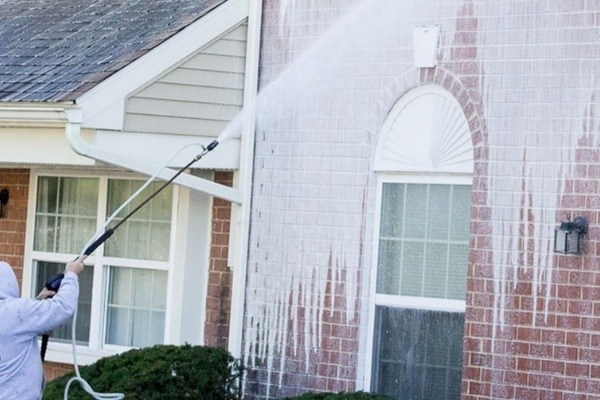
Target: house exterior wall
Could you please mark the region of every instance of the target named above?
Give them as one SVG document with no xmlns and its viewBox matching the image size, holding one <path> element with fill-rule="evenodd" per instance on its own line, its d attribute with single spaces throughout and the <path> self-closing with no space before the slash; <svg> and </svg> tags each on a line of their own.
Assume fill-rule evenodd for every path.
<svg viewBox="0 0 600 400">
<path fill-rule="evenodd" d="M 232 273 L 227 264 L 229 249 L 229 242 L 231 211 L 231 203 L 214 197 L 213 204 L 211 238 L 211 245 L 207 295 L 206 303 L 205 344 L 228 349 L 229 324 L 231 312 Z M 215 172 L 215 182 L 230 186 L 233 182 L 233 172 Z"/>
<path fill-rule="evenodd" d="M 24 252 L 27 208 L 29 180 L 29 169 L 16 169 L 0 168 L 0 190 L 7 188 L 9 192 L 9 201 L 3 208 L 2 216 L 0 219 L 0 259 L 10 264 L 13 268 L 20 283 L 23 275 L 23 258 Z"/>
<path fill-rule="evenodd" d="M 197 135 L 217 137 L 229 122 L 241 109 L 243 102 L 243 97 L 247 26 L 243 23 L 210 44 L 189 59 L 130 96 L 126 101 L 124 130 L 131 132 Z"/>
<path fill-rule="evenodd" d="M 312 391 L 349 391 L 364 388 L 368 355 L 369 302 L 374 293 L 369 277 L 375 261 L 371 259 L 376 202 L 372 157 L 381 124 L 393 104 L 410 89 L 423 84 L 438 84 L 454 95 L 463 109 L 473 137 L 475 168 L 473 179 L 471 237 L 467 283 L 462 390 L 462 399 L 593 399 L 600 389 L 599 315 L 598 192 L 599 133 L 597 80 L 600 70 L 598 33 L 600 5 L 595 1 L 545 2 L 515 1 L 493 2 L 471 0 L 466 2 L 438 1 L 421 10 L 408 27 L 433 23 L 442 25 L 438 67 L 417 70 L 412 64 L 411 37 L 403 35 L 392 52 L 400 57 L 356 64 L 353 74 L 340 69 L 334 89 L 327 91 L 326 101 L 298 106 L 301 111 L 258 122 L 250 241 L 244 350 L 247 373 L 244 392 L 251 398 L 274 398 Z M 264 88 L 301 54 L 353 2 L 267 1 L 263 5 L 263 31 L 261 57 L 261 83 Z M 582 256 L 557 256 L 552 251 L 553 228 L 567 216 L 583 215 L 591 223 Z"/>
<path fill-rule="evenodd" d="M 231 204 L 223 200 L 214 199 L 212 217 L 212 233 L 208 279 L 207 302 L 205 324 L 205 345 L 227 348 L 230 309 L 231 289 L 231 272 L 227 265 Z M 9 190 L 9 202 L 3 209 L 2 218 L 0 218 L 0 258 L 10 264 L 14 269 L 20 284 L 22 284 L 27 210 L 30 179 L 30 169 L 0 168 L 0 190 L 5 188 Z M 73 365 L 46 361 L 44 365 L 45 380 L 50 381 L 73 370 Z M 232 186 L 233 172 L 219 171 L 215 173 L 215 181 L 230 186 Z"/>
</svg>

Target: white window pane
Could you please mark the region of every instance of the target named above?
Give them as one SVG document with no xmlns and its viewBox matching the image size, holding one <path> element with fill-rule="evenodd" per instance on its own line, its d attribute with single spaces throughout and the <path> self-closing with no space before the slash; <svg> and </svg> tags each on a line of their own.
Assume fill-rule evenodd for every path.
<svg viewBox="0 0 600 400">
<path fill-rule="evenodd" d="M 383 294 L 390 294 L 395 295 L 399 294 L 400 266 L 402 242 L 395 240 L 380 240 L 379 257 L 379 270 L 377 284 L 377 292 Z"/>
<path fill-rule="evenodd" d="M 95 235 L 96 231 L 97 219 L 89 217 L 79 217 L 77 221 L 75 228 L 75 232 L 74 245 L 75 251 L 73 252 L 79 253 L 91 238 Z"/>
<path fill-rule="evenodd" d="M 135 307 L 149 307 L 151 303 L 152 290 L 153 284 L 152 285 L 153 277 L 153 271 L 149 270 L 139 270 L 134 272 L 135 279 L 132 286 L 132 305 Z"/>
<path fill-rule="evenodd" d="M 39 177 L 38 180 L 37 195 L 36 208 L 36 212 L 43 213 L 55 213 L 56 211 L 57 194 L 58 186 L 58 177 Z"/>
<path fill-rule="evenodd" d="M 149 221 L 143 221 L 132 219 L 127 223 L 128 247 L 125 256 L 129 258 L 140 259 L 150 259 L 149 249 L 150 251 L 150 227 L 151 225 Z"/>
<path fill-rule="evenodd" d="M 107 343 L 112 344 L 126 346 L 130 346 L 129 331 L 130 325 L 129 320 L 130 320 L 129 316 L 130 310 L 118 307 L 108 307 L 107 324 L 107 335 L 106 339 Z"/>
<path fill-rule="evenodd" d="M 87 241 L 93 234 L 95 228 L 96 220 L 98 189 L 98 179 L 69 178 L 65 177 L 39 177 L 38 182 L 38 192 L 36 208 L 34 250 L 51 252 L 68 253 L 79 253 Z"/>
<path fill-rule="evenodd" d="M 116 231 L 111 240 L 105 246 L 105 254 L 116 257 L 150 260 L 167 261 L 169 256 L 170 238 L 170 227 L 172 200 L 172 187 L 167 187 L 150 201 L 139 209 Z M 107 211 L 109 215 L 124 202 L 142 185 L 142 181 L 116 180 L 109 180 L 108 207 Z M 162 182 L 154 182 L 132 201 L 114 220 L 116 224 L 121 221 L 123 217 L 145 201 L 151 194 L 162 186 Z"/>
<path fill-rule="evenodd" d="M 448 291 L 447 298 L 454 299 L 464 300 L 466 292 L 467 271 L 468 263 L 468 244 L 451 244 L 449 248 L 449 267 L 451 272 L 448 279 Z"/>
<path fill-rule="evenodd" d="M 98 202 L 98 180 L 90 178 L 80 178 L 79 181 L 78 196 L 79 194 L 78 207 L 78 215 L 96 218 L 98 211 L 97 200 Z"/>
<path fill-rule="evenodd" d="M 168 276 L 167 272 L 161 271 L 154 271 L 154 278 L 152 283 L 151 308 L 161 310 L 166 310 L 167 281 Z"/>
<path fill-rule="evenodd" d="M 151 322 L 149 332 L 149 345 L 160 344 L 164 342 L 165 312 L 155 312 L 157 311 L 151 313 Z"/>
<path fill-rule="evenodd" d="M 60 181 L 58 195 L 58 213 L 65 215 L 73 215 L 77 214 L 78 192 L 78 185 L 77 178 L 61 178 Z"/>
<path fill-rule="evenodd" d="M 117 256 L 126 257 L 128 253 L 127 250 L 128 246 L 127 223 L 126 221 L 123 225 L 116 230 L 109 240 L 104 243 L 104 253 L 109 256 Z M 119 222 L 119 220 L 115 218 L 114 222 Z"/>
<path fill-rule="evenodd" d="M 111 268 L 110 278 L 109 303 L 111 304 L 125 306 L 131 304 L 131 291 L 132 281 L 131 283 L 132 276 L 131 269 L 127 268 Z"/>
<path fill-rule="evenodd" d="M 149 248 L 150 256 L 149 258 L 153 260 L 165 261 L 168 260 L 169 253 L 170 233 L 170 223 L 153 222 L 150 228 L 150 244 Z"/>
<path fill-rule="evenodd" d="M 152 200 L 151 209 L 151 219 L 155 221 L 170 221 L 171 218 L 172 190 L 165 189 Z M 157 191 L 158 187 L 155 187 L 153 189 Z"/>
<path fill-rule="evenodd" d="M 430 185 L 427 206 L 428 215 L 427 216 L 427 239 L 444 240 L 448 240 L 450 200 L 450 195 L 451 187 L 448 185 Z"/>
<path fill-rule="evenodd" d="M 427 198 L 427 185 L 416 185 L 412 184 L 407 186 L 406 203 L 405 207 L 406 211 L 404 229 L 403 233 L 405 238 L 421 239 L 425 238 L 426 228 L 425 222 L 426 220 L 426 209 L 424 205 Z"/>
<path fill-rule="evenodd" d="M 442 298 L 446 298 L 446 292 L 447 270 L 448 244 L 428 243 L 425 260 L 424 283 L 423 297 Z"/>
<path fill-rule="evenodd" d="M 76 249 L 76 245 L 75 241 L 77 237 L 76 232 L 77 234 L 76 228 L 77 218 L 73 216 L 62 216 L 58 218 L 58 228 L 56 234 L 56 247 L 55 251 L 61 253 L 77 253 L 81 249 Z"/>
<path fill-rule="evenodd" d="M 454 186 L 453 190 L 450 220 L 450 239 L 456 241 L 469 241 L 471 205 L 471 186 Z"/>
<path fill-rule="evenodd" d="M 107 201 L 108 215 L 112 215 L 113 212 L 123 204 L 124 204 L 132 193 L 130 181 L 126 180 L 115 180 L 111 179 L 108 183 L 108 197 Z M 128 208 L 124 209 L 119 215 L 122 216 L 132 209 L 128 205 Z"/>
<path fill-rule="evenodd" d="M 119 267 L 110 267 L 109 272 L 111 276 L 110 282 L 108 310 L 114 310 L 109 313 L 106 336 L 108 343 L 139 347 L 162 343 L 164 335 L 164 316 L 166 309 L 166 287 L 168 275 L 167 271 L 159 271 L 147 269 Z M 118 330 L 129 332 L 127 336 L 117 333 Z"/>
<path fill-rule="evenodd" d="M 422 243 L 410 242 L 405 242 L 403 250 L 402 259 L 401 287 L 400 294 L 406 296 L 422 296 L 424 250 L 424 246 Z"/>
<path fill-rule="evenodd" d="M 54 245 L 56 222 L 56 218 L 53 216 L 45 216 L 36 216 L 35 230 L 34 237 L 34 250 L 41 251 L 54 251 Z"/>
<path fill-rule="evenodd" d="M 383 237 L 401 237 L 403 224 L 403 208 L 404 202 L 405 184 L 397 184 L 387 183 L 383 185 L 382 196 L 382 204 L 380 234 Z"/>
<path fill-rule="evenodd" d="M 132 341 L 131 346 L 136 347 L 144 347 L 149 345 L 150 314 L 150 311 L 146 310 L 141 310 L 137 309 L 132 311 Z"/>
</svg>

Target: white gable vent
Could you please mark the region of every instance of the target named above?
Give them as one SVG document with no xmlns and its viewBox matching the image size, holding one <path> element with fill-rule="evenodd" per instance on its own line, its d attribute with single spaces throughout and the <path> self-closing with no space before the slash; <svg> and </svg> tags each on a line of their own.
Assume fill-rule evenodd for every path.
<svg viewBox="0 0 600 400">
<path fill-rule="evenodd" d="M 377 146 L 374 165 L 375 171 L 382 172 L 473 173 L 473 150 L 471 136 L 466 118 L 458 102 L 449 92 L 437 85 L 427 85 L 411 90 L 394 105 L 382 127 L 380 138 Z"/>
</svg>

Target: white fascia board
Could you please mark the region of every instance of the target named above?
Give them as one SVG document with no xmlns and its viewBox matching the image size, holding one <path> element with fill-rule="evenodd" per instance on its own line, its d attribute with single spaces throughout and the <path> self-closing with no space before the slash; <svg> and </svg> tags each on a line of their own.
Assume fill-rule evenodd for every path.
<svg viewBox="0 0 600 400">
<path fill-rule="evenodd" d="M 218 37 L 228 30 L 248 17 L 249 0 L 229 0 L 144 55 L 94 87 L 76 100 L 83 112 L 82 127 L 111 130 L 123 130 L 125 98 L 130 94 L 175 66 Z"/>
<path fill-rule="evenodd" d="M 4 103 L 0 105 L 0 126 L 5 127 L 22 127 L 65 126 L 66 119 L 63 111 L 64 107 L 25 104 L 23 103 Z"/>
<path fill-rule="evenodd" d="M 65 127 L 0 127 L 0 137 L 2 137 L 2 144 L 0 147 L 0 164 L 15 165 L 29 165 L 33 164 L 44 165 L 53 165 L 86 166 L 95 165 L 95 160 L 85 157 L 79 155 L 73 151 L 65 135 Z"/>
<path fill-rule="evenodd" d="M 95 145 L 109 152 L 120 153 L 129 157 L 148 160 L 158 165 L 167 165 L 171 167 L 181 167 L 185 165 L 199 153 L 203 150 L 202 146 L 211 142 L 215 138 L 189 135 L 165 134 L 150 134 L 131 132 L 120 132 L 101 130 L 97 130 Z M 238 168 L 240 155 L 240 139 L 231 139 L 222 142 L 214 152 L 210 152 L 204 156 L 201 162 L 192 168 L 230 170 Z"/>
<path fill-rule="evenodd" d="M 0 104 L 0 134 L 2 138 L 2 146 L 0 146 L 0 165 L 29 165 L 33 164 L 48 165 L 58 165 L 87 166 L 95 164 L 94 160 L 79 155 L 74 152 L 68 142 L 65 133 L 66 120 L 64 109 L 55 105 L 19 103 L 12 104 Z"/>
</svg>

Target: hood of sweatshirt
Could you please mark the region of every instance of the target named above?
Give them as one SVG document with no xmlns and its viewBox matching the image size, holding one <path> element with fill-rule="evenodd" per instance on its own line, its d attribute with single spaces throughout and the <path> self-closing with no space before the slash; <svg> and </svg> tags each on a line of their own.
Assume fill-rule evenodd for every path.
<svg viewBox="0 0 600 400">
<path fill-rule="evenodd" d="M 19 288 L 17 279 L 13 270 L 7 262 L 0 261 L 0 300 L 19 297 Z"/>
</svg>

